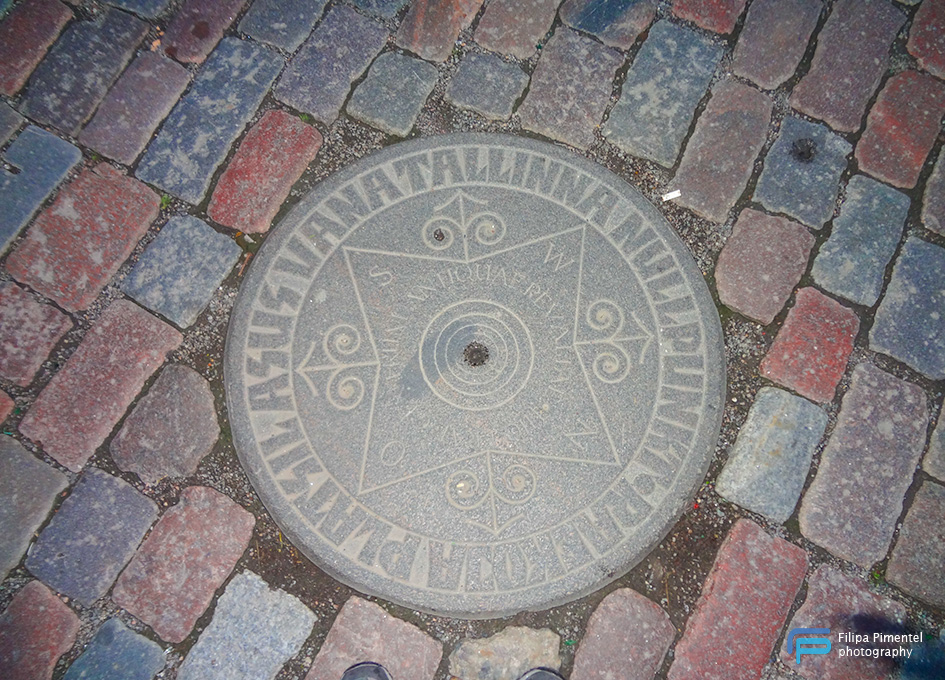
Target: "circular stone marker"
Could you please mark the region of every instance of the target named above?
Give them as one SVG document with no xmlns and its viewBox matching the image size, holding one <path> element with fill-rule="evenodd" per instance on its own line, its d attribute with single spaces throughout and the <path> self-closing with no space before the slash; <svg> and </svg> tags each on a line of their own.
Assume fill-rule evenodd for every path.
<svg viewBox="0 0 945 680">
<path fill-rule="evenodd" d="M 635 190 L 601 166 L 549 144 L 506 135 L 446 135 L 401 143 L 355 163 L 316 187 L 270 235 L 247 274 L 233 314 L 226 348 L 225 381 L 235 446 L 253 484 L 274 518 L 298 548 L 341 582 L 409 607 L 457 617 L 480 618 L 549 607 L 595 590 L 633 567 L 668 531 L 705 475 L 719 432 L 724 383 L 720 325 L 715 307 L 691 256 L 656 209 Z"/>
</svg>

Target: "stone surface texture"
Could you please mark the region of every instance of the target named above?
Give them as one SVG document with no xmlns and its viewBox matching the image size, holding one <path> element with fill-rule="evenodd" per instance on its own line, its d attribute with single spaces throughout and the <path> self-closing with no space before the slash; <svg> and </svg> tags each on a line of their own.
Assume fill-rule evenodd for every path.
<svg viewBox="0 0 945 680">
<path fill-rule="evenodd" d="M 892 258 L 902 235 L 910 205 L 909 196 L 864 176 L 856 175 L 849 181 L 839 217 L 835 218 L 829 239 L 821 246 L 811 272 L 817 284 L 830 292 L 867 307 L 873 306 L 881 294 L 886 267 Z"/>
<path fill-rule="evenodd" d="M 0 423 L 4 420 L 12 413 L 15 408 L 15 401 L 5 392 L 0 389 Z"/>
<path fill-rule="evenodd" d="M 33 73 L 29 87 L 21 103 L 21 112 L 37 122 L 53 126 L 70 136 L 75 136 L 82 125 L 89 119 L 109 88 L 129 61 L 148 28 L 145 23 L 125 12 L 111 8 L 103 10 L 93 21 L 78 21 L 69 26 Z"/>
<path fill-rule="evenodd" d="M 22 124 L 24 120 L 12 107 L 6 104 L 0 104 L 0 145 L 4 145 L 9 140 Z"/>
<path fill-rule="evenodd" d="M 108 4 L 125 9 L 145 18 L 154 18 L 161 14 L 167 7 L 170 3 L 170 0 L 108 0 Z"/>
<path fill-rule="evenodd" d="M 176 643 L 185 639 L 247 547 L 255 521 L 253 516 L 224 495 L 208 487 L 189 487 L 182 492 L 179 503 L 165 512 L 118 581 L 112 595 L 114 601 L 149 625 L 164 640 Z"/>
<path fill-rule="evenodd" d="M 914 18 L 907 45 L 908 52 L 916 57 L 920 67 L 939 78 L 945 78 L 945 3 L 940 0 L 927 0 L 921 4 Z"/>
<path fill-rule="evenodd" d="M 186 0 L 168 26 L 162 41 L 165 53 L 176 60 L 186 63 L 201 63 L 219 42 L 228 27 L 247 4 L 248 0 Z"/>
<path fill-rule="evenodd" d="M 5 579 L 10 570 L 18 564 L 33 537 L 33 533 L 39 529 L 52 508 L 58 495 L 69 483 L 64 474 L 39 460 L 14 439 L 5 436 L 0 439 L 0 498 L 4 499 L 0 507 L 0 580 Z"/>
<path fill-rule="evenodd" d="M 765 325 L 770 324 L 784 306 L 805 271 L 815 239 L 805 227 L 786 218 L 768 215 L 752 209 L 744 209 L 736 222 L 732 235 L 721 251 L 715 272 L 716 283 L 721 301 L 730 308 Z"/>
<path fill-rule="evenodd" d="M 68 669 L 62 680 L 115 680 L 119 677 L 123 680 L 152 680 L 156 673 L 164 668 L 165 663 L 163 650 L 157 643 L 132 631 L 117 618 L 112 618 L 102 625 L 84 651 Z"/>
<path fill-rule="evenodd" d="M 311 0 L 307 2 L 299 2 L 295 0 L 255 0 L 240 21 L 239 30 L 253 38 L 282 49 L 291 53 L 295 51 L 309 35 L 317 21 L 321 18 L 327 0 Z"/>
<path fill-rule="evenodd" d="M 486 49 L 497 53 L 510 55 L 519 59 L 527 59 L 535 54 L 551 26 L 557 12 L 558 0 L 493 0 L 487 6 L 485 11 L 477 26 L 474 36 L 475 40 Z"/>
<path fill-rule="evenodd" d="M 92 467 L 84 474 L 40 535 L 26 560 L 26 568 L 52 588 L 88 606 L 105 594 L 132 556 L 157 515 L 157 505 L 122 480 Z"/>
<path fill-rule="evenodd" d="M 495 55 L 470 52 L 461 60 L 457 73 L 450 83 L 445 93 L 445 99 L 456 106 L 472 110 L 487 118 L 495 120 L 505 120 L 511 116 L 515 102 L 519 99 L 530 79 L 517 65 L 508 63 Z"/>
<path fill-rule="evenodd" d="M 782 123 L 780 135 L 766 155 L 763 169 L 756 186 L 754 198 L 770 211 L 784 213 L 816 229 L 820 229 L 833 214 L 838 193 L 840 176 L 847 165 L 852 146 L 847 141 L 831 132 L 825 126 L 788 116 Z"/>
<path fill-rule="evenodd" d="M 341 677 L 345 670 L 356 663 L 371 661 L 382 664 L 394 678 L 410 678 L 418 680 L 432 680 L 442 657 L 442 644 L 413 625 L 393 617 L 378 605 L 353 595 L 347 601 L 337 616 L 308 673 L 304 680 Z"/>
<path fill-rule="evenodd" d="M 131 165 L 144 149 L 157 127 L 167 116 L 190 81 L 190 74 L 185 68 L 161 56 L 156 52 L 144 52 L 132 62 L 108 93 L 92 119 L 79 135 L 80 143 L 126 165 Z"/>
<path fill-rule="evenodd" d="M 801 494 L 815 449 L 824 433 L 827 423 L 827 414 L 820 408 L 801 398 L 772 387 L 765 387 L 759 391 L 716 485 L 716 492 L 725 498 L 778 523 L 784 523 L 792 514 Z"/>
<path fill-rule="evenodd" d="M 945 581 L 941 578 L 945 567 L 945 522 L 941 522 L 945 514 L 945 487 L 925 480 L 921 485 L 906 516 L 886 571 L 887 579 L 907 593 L 939 607 L 945 607 Z"/>
<path fill-rule="evenodd" d="M 380 18 L 389 19 L 393 17 L 407 4 L 408 0 L 352 0 L 351 4 L 368 13 Z"/>
<path fill-rule="evenodd" d="M 808 42 L 815 28 L 823 6 L 819 0 L 757 0 L 749 8 L 745 23 L 735 47 L 732 67 L 734 74 L 751 80 L 763 88 L 769 90 L 777 88 L 794 74 L 807 48 Z"/>
<path fill-rule="evenodd" d="M 612 2 L 608 0 L 568 0 L 559 8 L 559 15 L 564 23 L 573 28 L 595 36 L 607 46 L 623 50 L 629 49 L 652 21 L 656 12 L 656 0 L 631 0 L 619 2 Z"/>
<path fill-rule="evenodd" d="M 437 71 L 433 66 L 421 60 L 390 51 L 378 57 L 372 65 L 365 80 L 356 88 L 347 106 L 348 113 L 355 118 L 389 134 L 406 137 L 413 128 L 425 101 L 432 91 L 437 79 Z"/>
<path fill-rule="evenodd" d="M 667 614 L 656 604 L 631 589 L 623 588 L 608 594 L 597 607 L 588 622 L 586 631 L 575 655 L 573 669 L 570 675 L 570 680 L 652 680 L 675 636 L 676 631 Z"/>
<path fill-rule="evenodd" d="M 145 250 L 122 284 L 122 290 L 146 307 L 163 315 L 179 327 L 184 328 L 191 326 L 208 303 L 217 289 L 241 256 L 241 249 L 233 239 L 216 231 L 198 218 L 187 215 L 172 218 Z"/>
<path fill-rule="evenodd" d="M 940 414 L 938 423 L 931 437 L 928 452 L 923 461 L 923 469 L 928 473 L 939 480 L 945 482 L 945 421 Z"/>
<path fill-rule="evenodd" d="M 812 288 L 802 288 L 797 291 L 795 303 L 761 365 L 762 375 L 814 401 L 825 402 L 832 400 L 839 382 L 844 373 L 859 327 L 859 320 L 855 312 Z"/>
<path fill-rule="evenodd" d="M 690 21 L 707 30 L 724 34 L 731 33 L 746 4 L 746 0 L 676 0 L 673 4 L 673 13 L 680 18 Z"/>
<path fill-rule="evenodd" d="M 624 59 L 619 53 L 567 28 L 560 28 L 545 47 L 532 78 L 529 92 L 519 110 L 523 126 L 529 130 L 580 148 L 587 148 L 595 142 L 594 132 L 600 124 L 615 73 Z M 581 83 L 580 89 L 575 89 L 575 83 Z"/>
<path fill-rule="evenodd" d="M 839 634 L 853 632 L 850 622 L 853 616 L 879 617 L 900 626 L 905 620 L 905 608 L 897 602 L 870 592 L 866 582 L 849 577 L 833 566 L 825 565 L 818 568 L 809 579 L 806 600 L 785 628 L 830 628 L 831 648 L 838 652 L 819 655 L 802 655 L 799 666 L 794 654 L 788 654 L 782 645 L 780 661 L 806 680 L 836 679 L 841 680 L 886 680 L 889 676 L 889 662 L 866 657 L 840 656 L 839 650 L 846 645 L 839 641 Z"/>
<path fill-rule="evenodd" d="M 111 304 L 85 337 L 73 355 L 40 394 L 18 427 L 24 435 L 41 444 L 44 451 L 70 470 L 77 472 L 109 434 L 147 379 L 163 362 L 166 353 L 178 346 L 182 339 L 178 332 L 130 302 L 121 300 Z"/>
<path fill-rule="evenodd" d="M 461 678 L 475 678 L 479 680 L 504 680 L 508 678 L 519 678 L 529 669 L 542 667 L 557 670 L 562 662 L 559 653 L 560 637 L 549 629 L 536 630 L 520 626 L 511 626 L 485 639 L 464 639 L 449 656 L 449 668 L 452 675 Z"/>
<path fill-rule="evenodd" d="M 51 299 L 67 310 L 74 311 L 88 308 L 130 254 L 159 212 L 159 198 L 154 192 L 133 178 L 124 175 L 105 162 L 84 171 L 60 192 L 52 205 L 42 212 L 28 231 L 26 237 L 7 260 L 6 269 L 16 279 Z"/>
<path fill-rule="evenodd" d="M 945 236 L 945 159 L 945 155 L 940 151 L 933 171 L 927 182 L 923 198 L 921 218 L 924 226 L 937 234 Z"/>
<path fill-rule="evenodd" d="M 724 222 L 738 199 L 744 191 L 754 168 L 754 162 L 764 144 L 771 115 L 773 103 L 768 96 L 751 87 L 732 80 L 724 80 L 714 86 L 706 108 L 698 120 L 694 131 L 688 143 L 679 168 L 669 188 L 682 191 L 676 202 L 715 222 Z"/>
<path fill-rule="evenodd" d="M 16 94 L 43 57 L 62 29 L 72 16 L 72 11 L 65 5 L 57 0 L 30 0 L 20 3 L 0 24 L 0 93 L 10 97 Z"/>
<path fill-rule="evenodd" d="M 272 680 L 286 662 L 297 653 L 309 635 L 315 622 L 315 615 L 297 599 L 278 589 L 272 589 L 258 576 L 250 572 L 242 572 L 233 578 L 220 598 L 209 626 L 205 629 L 181 666 L 177 678 L 181 680 Z"/>
<path fill-rule="evenodd" d="M 909 188 L 915 186 L 930 151 L 941 129 L 942 118 L 945 113 L 945 84 L 932 76 L 915 71 L 905 71 L 891 77 L 880 93 L 868 116 L 867 126 L 856 148 L 855 154 L 861 170 L 895 186 Z"/>
<path fill-rule="evenodd" d="M 317 153 L 322 143 L 322 137 L 316 128 L 283 111 L 274 110 L 268 112 L 250 129 L 217 184 L 208 208 L 208 214 L 214 221 L 246 233 L 267 232 L 280 207 L 288 196 L 291 188 Z"/>
<path fill-rule="evenodd" d="M 402 22 L 396 35 L 397 44 L 428 61 L 441 62 L 449 57 L 461 30 L 472 22 L 483 3 L 483 0 L 454 0 L 450 3 L 439 0 L 414 0 Z"/>
<path fill-rule="evenodd" d="M 722 545 L 682 638 L 676 646 L 674 660 L 668 675 L 669 680 L 756 680 L 769 659 L 807 570 L 807 556 L 804 550 L 781 539 L 769 536 L 757 525 L 743 518 L 735 524 Z"/>
<path fill-rule="evenodd" d="M 54 668 L 60 656 L 72 647 L 79 629 L 79 618 L 47 588 L 37 581 L 31 581 L 20 590 L 0 617 L 0 675 L 6 680 L 51 680 Z"/>
<path fill-rule="evenodd" d="M 66 332 L 73 327 L 68 317 L 52 306 L 38 302 L 35 297 L 12 282 L 0 282 L 0 376 L 23 386 L 28 385 L 54 347 Z"/>
<path fill-rule="evenodd" d="M 199 203 L 207 190 L 213 174 L 225 158 L 233 142 L 257 109 L 283 65 L 280 57 L 266 48 L 234 38 L 225 38 L 202 67 L 186 95 L 179 101 L 146 151 L 136 170 L 137 177 L 191 203 Z"/>
<path fill-rule="evenodd" d="M 894 266 L 893 275 L 878 309 L 869 340 L 871 349 L 888 354 L 935 380 L 945 379 L 945 316 L 942 312 L 945 307 L 945 249 L 910 236 L 906 241 Z"/>
<path fill-rule="evenodd" d="M 273 91 L 275 97 L 286 104 L 313 116 L 318 121 L 328 124 L 336 119 L 351 89 L 352 83 L 361 76 L 385 44 L 388 34 L 382 25 L 361 15 L 349 8 L 339 5 L 330 11 L 292 59 Z"/>
<path fill-rule="evenodd" d="M 68 173 L 82 158 L 81 150 L 38 127 L 30 125 L 21 132 L 3 154 L 4 162 L 15 168 L 18 172 L 10 172 L 5 168 L 0 168 L 0 202 L 5 208 L 0 214 L 0 254 L 2 254 L 45 200 Z"/>
<path fill-rule="evenodd" d="M 673 167 L 697 107 L 705 93 L 716 66 L 722 55 L 722 48 L 708 39 L 688 29 L 662 20 L 653 26 L 630 68 L 619 99 L 603 128 L 603 134 L 606 139 L 628 153 L 654 161 L 665 167 Z"/>
<path fill-rule="evenodd" d="M 817 46 L 809 71 L 793 89 L 790 100 L 792 106 L 803 113 L 823 121 L 839 132 L 854 132 L 860 129 L 866 106 L 879 84 L 888 64 L 890 45 L 907 18 L 901 10 L 885 0 L 839 0 L 834 6 L 825 26 L 818 35 Z"/>
<path fill-rule="evenodd" d="M 924 393 L 918 386 L 894 377 L 868 364 L 861 364 L 854 371 L 850 388 L 843 399 L 837 424 L 822 455 L 817 474 L 803 500 L 800 513 L 800 527 L 804 536 L 839 556 L 867 569 L 885 557 L 902 509 L 903 499 L 912 479 L 924 445 L 928 416 Z"/>
<path fill-rule="evenodd" d="M 164 477 L 185 477 L 194 473 L 200 460 L 209 452 L 216 441 L 220 431 L 217 420 L 213 394 L 207 381 L 192 369 L 179 365 L 169 365 L 161 373 L 146 395 L 141 399 L 124 422 L 121 429 L 110 444 L 110 452 L 117 465 L 124 471 L 136 473 L 146 484 L 154 484 Z"/>
</svg>

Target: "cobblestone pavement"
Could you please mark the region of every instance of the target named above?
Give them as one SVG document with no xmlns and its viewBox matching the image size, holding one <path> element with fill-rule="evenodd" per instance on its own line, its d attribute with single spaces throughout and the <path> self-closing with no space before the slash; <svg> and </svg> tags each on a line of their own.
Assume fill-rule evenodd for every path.
<svg viewBox="0 0 945 680">
<path fill-rule="evenodd" d="M 512 626 L 533 630 L 508 633 L 573 678 L 855 679 L 893 677 L 892 665 L 836 653 L 854 614 L 882 615 L 934 637 L 945 627 L 945 425 L 940 424 L 945 378 L 945 0 L 565 0 L 65 0 L 0 0 L 0 491 L 0 678 L 123 677 L 333 680 L 349 663 L 374 657 L 404 680 L 503 677 L 505 641 L 478 641 Z M 322 573 L 285 541 L 241 471 L 230 437 L 220 368 L 228 316 L 245 269 L 273 223 L 316 183 L 355 159 L 405 138 L 471 129 L 534 136 L 567 145 L 617 173 L 656 204 L 692 251 L 719 306 L 728 363 L 727 408 L 713 466 L 687 511 L 652 555 L 607 588 L 564 606 L 492 621 L 454 621 L 362 597 Z M 830 628 L 834 653 L 796 658 L 784 648 L 794 627 Z M 471 671 L 469 646 L 482 643 L 495 662 Z"/>
</svg>

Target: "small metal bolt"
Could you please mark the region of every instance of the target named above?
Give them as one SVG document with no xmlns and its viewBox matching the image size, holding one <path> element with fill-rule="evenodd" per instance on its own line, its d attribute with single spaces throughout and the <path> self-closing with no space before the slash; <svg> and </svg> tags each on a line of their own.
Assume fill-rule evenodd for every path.
<svg viewBox="0 0 945 680">
<path fill-rule="evenodd" d="M 440 242 L 444 240 L 445 239 L 445 235 L 443 231 L 441 229 L 437 228 L 433 233 L 433 235 L 434 239 Z"/>
</svg>

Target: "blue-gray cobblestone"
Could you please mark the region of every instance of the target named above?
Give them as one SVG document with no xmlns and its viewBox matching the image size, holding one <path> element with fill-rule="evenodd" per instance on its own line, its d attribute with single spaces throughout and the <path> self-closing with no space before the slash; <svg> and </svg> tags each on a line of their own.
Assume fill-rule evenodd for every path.
<svg viewBox="0 0 945 680">
<path fill-rule="evenodd" d="M 54 503 L 57 496 L 68 484 L 66 476 L 29 453 L 19 442 L 8 436 L 2 436 L 0 440 L 0 496 L 3 500 L 0 504 L 0 582 L 21 559 L 35 532 L 45 520 Z"/>
<path fill-rule="evenodd" d="M 273 590 L 258 576 L 251 572 L 243 572 L 234 577 L 219 600 L 211 622 L 203 632 L 180 668 L 177 680 L 260 680 L 273 678 L 288 659 L 295 655 L 311 631 L 315 621 L 315 615 L 297 599 L 280 590 Z"/>
<path fill-rule="evenodd" d="M 385 44 L 389 33 L 384 27 L 349 8 L 339 5 L 332 9 L 291 61 L 273 91 L 277 99 L 325 123 L 330 123 L 336 119 L 350 92 L 352 83 L 361 76 Z"/>
<path fill-rule="evenodd" d="M 158 671 L 162 670 L 165 664 L 163 651 L 158 644 L 130 630 L 118 618 L 112 618 L 101 627 L 84 651 L 68 669 L 62 680 L 151 680 Z"/>
<path fill-rule="evenodd" d="M 850 144 L 821 124 L 790 117 L 784 119 L 779 136 L 765 158 L 763 170 L 757 182 L 754 198 L 771 211 L 787 214 L 816 229 L 820 229 L 833 213 L 839 189 L 839 179 L 848 162 L 847 158 L 852 150 Z M 809 146 L 807 140 L 813 141 L 813 149 Z"/>
<path fill-rule="evenodd" d="M 511 116 L 514 104 L 521 95 L 528 81 L 528 77 L 517 65 L 506 62 L 493 54 L 480 54 L 471 52 L 464 57 L 445 94 L 446 100 L 459 107 L 471 110 L 487 118 L 495 120 L 505 120 Z"/>
<path fill-rule="evenodd" d="M 627 153 L 652 160 L 669 168 L 675 163 L 699 102 L 704 96 L 716 67 L 723 54 L 723 48 L 691 30 L 660 20 L 654 25 L 630 68 L 619 99 L 603 129 L 603 137 Z"/>
<path fill-rule="evenodd" d="M 432 91 L 438 76 L 436 68 L 424 61 L 392 52 L 380 55 L 371 67 L 366 78 L 355 91 L 347 107 L 349 115 L 390 134 L 405 137 L 413 127 L 425 101 Z"/>
<path fill-rule="evenodd" d="M 942 481 L 945 481 L 945 420 L 940 413 L 938 423 L 932 435 L 928 451 L 923 462 L 923 468 L 926 472 Z"/>
<path fill-rule="evenodd" d="M 869 307 L 877 301 L 882 290 L 885 270 L 901 238 L 910 203 L 908 196 L 873 179 L 859 175 L 852 178 L 847 186 L 846 195 L 840 214 L 834 221 L 831 235 L 820 251 L 814 263 L 812 274 L 816 282 L 825 289 L 854 302 Z"/>
<path fill-rule="evenodd" d="M 559 11 L 562 21 L 572 28 L 580 30 L 595 36 L 606 45 L 625 50 L 630 48 L 640 34 L 651 22 L 656 12 L 656 0 L 569 0 L 562 5 Z"/>
<path fill-rule="evenodd" d="M 105 594 L 133 554 L 157 515 L 157 505 L 124 481 L 92 467 L 82 477 L 39 537 L 26 561 L 27 569 L 52 588 L 88 606 Z"/>
<path fill-rule="evenodd" d="M 366 12 L 382 18 L 388 19 L 393 17 L 406 5 L 409 0 L 351 0 L 352 4 Z"/>
<path fill-rule="evenodd" d="M 131 15 L 116 9 L 105 9 L 93 21 L 78 21 L 68 27 L 33 73 L 21 105 L 21 112 L 35 121 L 52 126 L 74 137 L 81 126 L 89 119 L 109 88 L 130 60 L 136 47 L 149 29 L 145 23 Z"/>
<path fill-rule="evenodd" d="M 108 4 L 125 9 L 138 15 L 145 18 L 154 18 L 161 14 L 168 6 L 171 0 L 106 0 Z"/>
<path fill-rule="evenodd" d="M 907 239 L 894 266 L 893 275 L 878 309 L 869 339 L 871 349 L 890 355 L 935 380 L 945 379 L 945 249 L 914 237 Z"/>
<path fill-rule="evenodd" d="M 22 123 L 24 119 L 13 109 L 0 101 L 0 146 L 10 139 Z"/>
<path fill-rule="evenodd" d="M 773 387 L 765 387 L 760 390 L 716 485 L 716 491 L 725 498 L 781 524 L 790 517 L 798 501 L 809 470 L 813 454 L 826 428 L 827 416 L 823 410 L 805 399 Z"/>
<path fill-rule="evenodd" d="M 136 172 L 137 177 L 191 203 L 198 204 L 206 192 L 215 171 L 224 160 L 232 144 L 255 112 L 282 67 L 282 59 L 272 51 L 252 43 L 234 38 L 224 38 L 209 57 L 198 74 L 190 90 L 175 107 L 159 132 L 146 151 Z"/>
<path fill-rule="evenodd" d="M 295 0 L 255 0 L 239 24 L 239 30 L 256 39 L 290 52 L 294 52 L 310 34 L 315 24 L 321 17 L 327 0 L 313 0 L 302 2 Z"/>
<path fill-rule="evenodd" d="M 190 216 L 178 216 L 170 220 L 142 255 L 122 285 L 122 290 L 146 307 L 164 316 L 183 329 L 192 325 L 209 302 L 214 292 L 239 259 L 241 250 L 234 240 L 217 232 L 198 218 Z"/>
<path fill-rule="evenodd" d="M 82 158 L 81 151 L 73 145 L 38 127 L 28 126 L 18 136 L 3 155 L 4 160 L 19 171 L 15 174 L 0 167 L 0 204 L 4 207 L 0 213 L 0 255 L 5 250 L 48 196 Z"/>
</svg>

